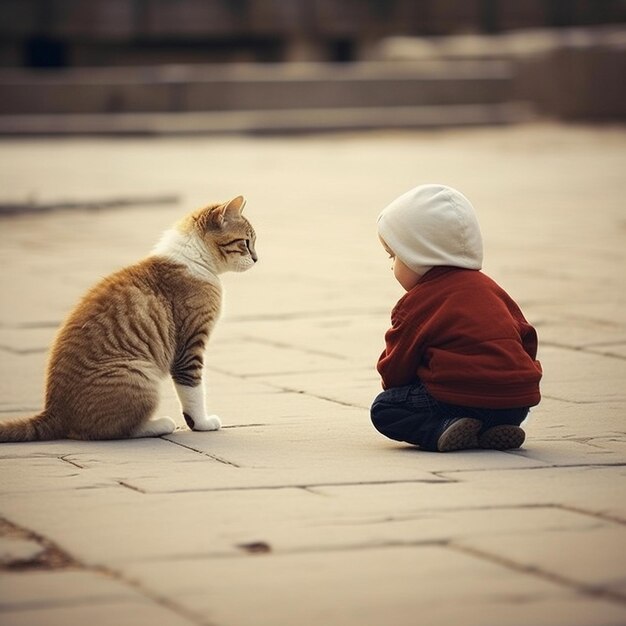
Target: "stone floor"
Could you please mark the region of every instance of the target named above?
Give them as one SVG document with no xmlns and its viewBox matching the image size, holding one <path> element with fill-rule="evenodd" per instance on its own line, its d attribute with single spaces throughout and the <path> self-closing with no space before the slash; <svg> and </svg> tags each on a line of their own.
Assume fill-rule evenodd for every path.
<svg viewBox="0 0 626 626">
<path fill-rule="evenodd" d="M 210 409 L 221 416 L 226 428 L 213 434 L 187 431 L 170 386 L 164 383 L 161 412 L 177 418 L 181 430 L 161 439 L 106 442 L 59 441 L 0 445 L 0 622 L 5 626 L 151 625 L 262 626 L 314 625 L 615 626 L 626 624 L 626 293 L 623 274 L 626 267 L 626 130 L 539 124 L 495 129 L 268 138 L 11 140 L 0 142 L 0 205 L 25 207 L 21 215 L 0 218 L 0 417 L 32 413 L 41 408 L 47 348 L 62 318 L 86 288 L 103 275 L 146 254 L 163 229 L 192 207 L 242 194 L 248 198 L 247 215 L 257 229 L 260 263 L 247 274 L 224 276 L 227 305 L 206 357 Z M 511 452 L 426 453 L 382 438 L 369 424 L 368 406 L 381 387 L 375 368 L 392 306 L 401 294 L 374 232 L 380 208 L 408 188 L 423 182 L 444 182 L 462 189 L 477 207 L 485 241 L 485 271 L 505 287 L 539 330 L 543 401 L 528 420 L 526 446 Z M 178 197 L 170 204 L 141 205 L 141 197 Z M 127 208 L 93 208 L 127 202 Z"/>
</svg>

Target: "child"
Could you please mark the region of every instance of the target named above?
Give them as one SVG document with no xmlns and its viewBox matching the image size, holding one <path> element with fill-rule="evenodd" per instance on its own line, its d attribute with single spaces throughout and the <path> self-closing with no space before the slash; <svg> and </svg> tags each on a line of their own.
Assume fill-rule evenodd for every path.
<svg viewBox="0 0 626 626">
<path fill-rule="evenodd" d="M 542 374 L 540 363 L 536 360 L 537 335 L 516 304 L 495 282 L 479 271 L 482 265 L 482 239 L 473 207 L 463 195 L 450 187 L 430 184 L 417 187 L 401 196 L 384 209 L 378 219 L 378 233 L 384 247 L 392 258 L 394 276 L 407 292 L 396 305 L 391 314 L 392 326 L 385 335 L 386 347 L 377 364 L 384 390 L 371 406 L 371 418 L 376 429 L 389 438 L 417 445 L 426 450 L 443 452 L 462 449 L 479 448 L 503 450 L 521 447 L 526 435 L 519 426 L 533 406 L 540 402 L 539 382 Z"/>
</svg>

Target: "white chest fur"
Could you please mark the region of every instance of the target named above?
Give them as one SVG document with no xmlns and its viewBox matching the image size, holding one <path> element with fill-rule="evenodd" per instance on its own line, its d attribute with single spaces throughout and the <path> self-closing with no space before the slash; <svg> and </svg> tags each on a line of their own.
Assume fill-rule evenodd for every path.
<svg viewBox="0 0 626 626">
<path fill-rule="evenodd" d="M 221 283 L 214 266 L 200 238 L 194 233 L 182 233 L 176 229 L 170 229 L 164 233 L 162 237 L 152 251 L 152 255 L 163 257 L 185 266 L 192 275 L 200 279 L 215 285 L 221 289 Z"/>
</svg>

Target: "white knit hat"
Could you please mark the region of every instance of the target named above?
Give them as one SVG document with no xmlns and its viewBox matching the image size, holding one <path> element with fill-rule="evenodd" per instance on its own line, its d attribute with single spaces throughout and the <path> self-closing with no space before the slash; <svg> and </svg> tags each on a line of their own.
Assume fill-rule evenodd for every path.
<svg viewBox="0 0 626 626">
<path fill-rule="evenodd" d="M 479 270 L 482 266 L 482 239 L 476 215 L 471 203 L 459 192 L 451 187 L 435 184 L 427 184 L 415 188 L 402 195 L 385 208 L 378 217 L 378 233 L 384 242 L 407 267 L 420 274 L 434 266 L 451 266 Z"/>
</svg>

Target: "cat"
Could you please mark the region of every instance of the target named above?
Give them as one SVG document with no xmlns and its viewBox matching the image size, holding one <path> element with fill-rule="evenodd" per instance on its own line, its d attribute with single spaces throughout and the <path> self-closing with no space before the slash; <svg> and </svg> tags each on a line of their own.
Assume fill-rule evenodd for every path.
<svg viewBox="0 0 626 626">
<path fill-rule="evenodd" d="M 200 431 L 218 430 L 221 426 L 219 416 L 206 414 L 202 374 L 205 345 L 220 312 L 221 300 L 220 274 L 226 271 L 243 272 L 257 263 L 255 230 L 242 214 L 246 199 L 239 196 L 226 203 L 207 206 L 190 214 L 166 232 L 148 257 L 105 278 L 88 292 L 69 315 L 53 343 L 48 364 L 44 410 L 33 417 L 0 421 L 0 442 L 10 442 L 61 439 L 100 440 L 160 436 L 174 432 L 177 423 L 170 417 L 152 417 L 158 405 L 160 381 L 169 374 L 173 380 L 186 423 L 192 429 Z"/>
</svg>

